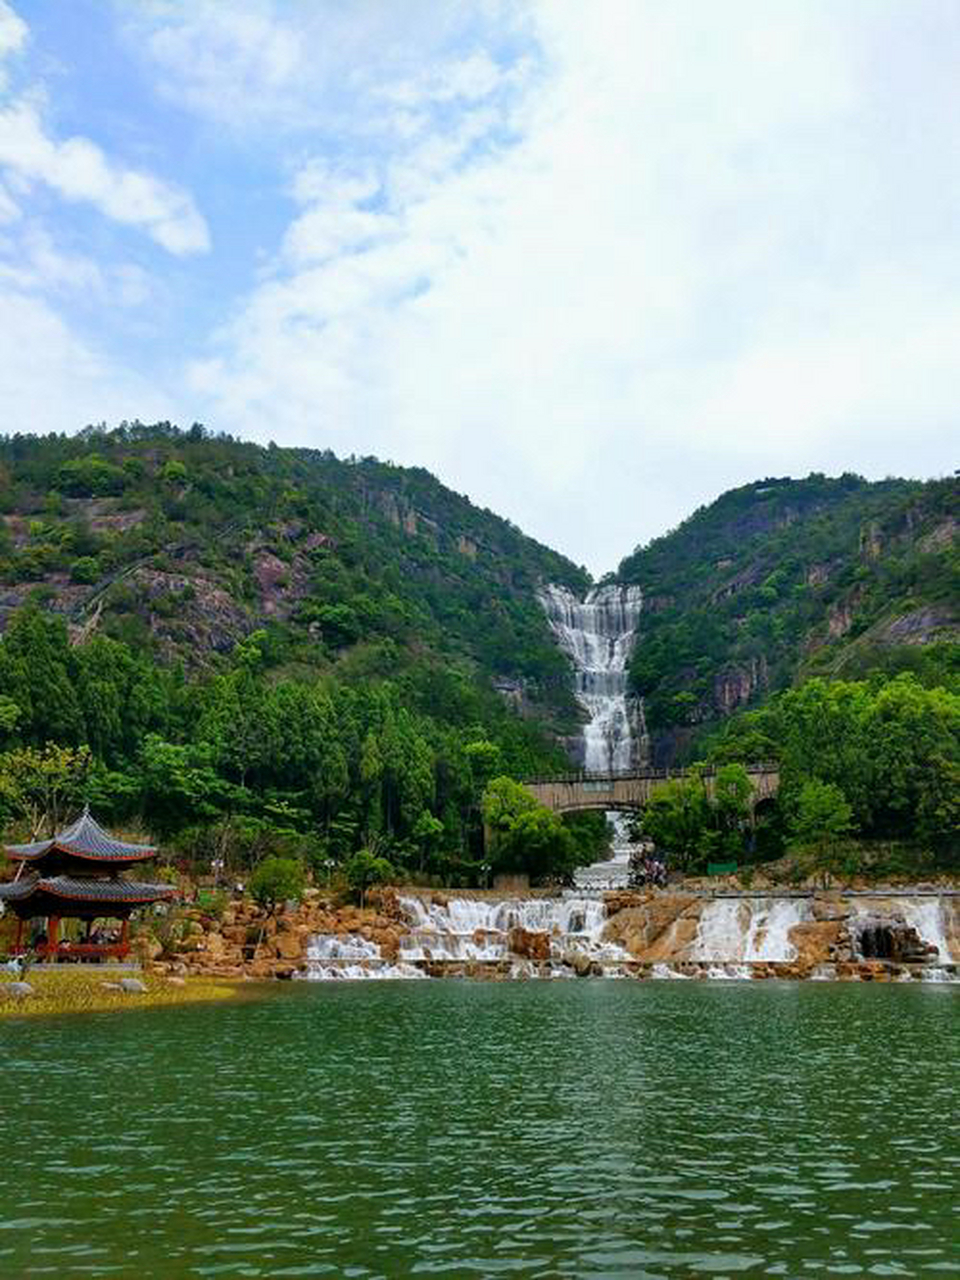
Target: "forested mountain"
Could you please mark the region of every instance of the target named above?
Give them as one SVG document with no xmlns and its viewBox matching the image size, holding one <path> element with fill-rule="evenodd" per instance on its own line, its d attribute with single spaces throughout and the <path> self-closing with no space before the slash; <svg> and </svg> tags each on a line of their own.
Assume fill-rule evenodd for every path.
<svg viewBox="0 0 960 1280">
<path fill-rule="evenodd" d="M 110 432 L 90 428 L 76 436 L 16 437 L 0 440 L 0 607 L 4 616 L 31 598 L 66 618 L 72 633 L 105 634 L 167 659 L 210 668 L 255 628 L 266 627 L 271 660 L 325 666 L 341 662 L 402 663 L 404 651 L 433 652 L 497 685 L 526 709 L 569 720 L 573 710 L 565 662 L 557 652 L 532 590 L 542 577 L 583 589 L 586 572 L 520 533 L 514 526 L 447 489 L 425 470 L 397 467 L 371 458 L 339 460 L 329 452 L 268 448 L 209 434 L 197 425 L 185 434 L 167 424 L 131 424 Z"/>
<path fill-rule="evenodd" d="M 870 483 L 850 474 L 835 480 L 816 474 L 802 480 L 768 479 L 731 491 L 620 563 L 618 579 L 644 587 L 645 608 L 630 671 L 633 690 L 644 698 L 648 725 L 661 762 L 693 751 L 705 728 L 775 691 L 817 675 L 855 679 L 873 672 L 914 671 L 926 684 L 956 681 L 960 591 L 956 545 L 958 483 L 954 479 L 923 483 L 898 480 Z"/>
<path fill-rule="evenodd" d="M 5 821 L 29 825 L 52 802 L 90 800 L 107 821 L 139 823 L 200 859 L 224 852 L 247 863 L 279 840 L 320 864 L 366 845 L 387 855 L 406 872 L 475 879 L 482 857 L 480 803 L 485 784 L 500 772 L 517 777 L 566 764 L 556 735 L 575 728 L 577 717 L 566 661 L 556 649 L 533 590 L 542 578 L 584 588 L 585 572 L 419 470 L 311 451 L 260 447 L 193 429 L 135 423 L 68 437 L 11 437 L 0 442 L 0 599 L 5 633 L 0 649 L 0 803 Z"/>
<path fill-rule="evenodd" d="M 606 839 L 602 817 L 578 814 L 566 828 L 508 781 L 568 764 L 561 743 L 579 726 L 571 673 L 535 597 L 538 584 L 554 581 L 582 594 L 588 573 L 417 469 L 299 449 L 264 448 L 194 428 L 128 423 L 75 436 L 7 437 L 0 450 L 0 823 L 17 832 L 33 831 L 42 817 L 88 800 L 107 821 L 147 829 L 194 867 L 221 857 L 238 870 L 277 850 L 303 858 L 323 873 L 353 854 L 389 858 L 397 876 L 476 884 L 498 868 L 554 877 L 593 857 Z M 781 811 L 767 849 L 829 817 L 835 828 L 870 838 L 922 838 L 931 849 L 953 850 L 958 742 L 957 483 L 813 477 L 800 481 L 769 479 L 732 491 L 622 562 L 616 580 L 642 586 L 645 602 L 630 670 L 633 692 L 642 696 L 658 764 L 706 756 L 725 763 L 775 754 L 784 767 Z M 690 868 L 709 858 L 721 831 L 690 834 L 687 793 L 677 794 Z M 494 799 L 500 804 L 495 848 L 483 846 L 483 822 Z M 723 837 L 734 844 L 745 838 L 735 821 Z"/>
</svg>

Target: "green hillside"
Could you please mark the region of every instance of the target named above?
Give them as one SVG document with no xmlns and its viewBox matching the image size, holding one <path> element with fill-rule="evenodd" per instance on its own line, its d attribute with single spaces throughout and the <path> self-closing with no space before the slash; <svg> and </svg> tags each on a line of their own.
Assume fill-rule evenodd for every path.
<svg viewBox="0 0 960 1280">
<path fill-rule="evenodd" d="M 0 441 L 0 609 L 5 632 L 0 657 L 0 815 L 26 828 L 54 793 L 62 803 L 88 798 L 108 821 L 142 823 L 196 860 L 227 848 L 243 863 L 284 842 L 322 866 L 366 845 L 389 857 L 402 873 L 468 880 L 479 875 L 482 788 L 497 772 L 520 776 L 566 763 L 556 735 L 575 729 L 577 718 L 566 660 L 557 652 L 533 589 L 542 578 L 584 588 L 586 572 L 440 484 L 426 471 L 305 450 L 263 448 L 203 431 L 134 423 L 69 437 L 13 437 Z M 597 824 L 585 822 L 581 853 L 588 857 Z"/>
<path fill-rule="evenodd" d="M 429 472 L 363 459 L 340 460 L 329 453 L 261 447 L 194 429 L 183 434 L 168 424 L 126 424 L 114 432 L 88 430 L 75 437 L 15 437 L 0 441 L 0 607 L 5 615 L 31 598 L 65 618 L 74 634 L 97 632 L 191 666 L 212 666 L 255 628 L 267 627 L 273 659 L 323 666 L 359 660 L 358 650 L 397 645 L 399 652 L 434 652 L 497 685 L 526 710 L 569 719 L 573 710 L 566 671 L 532 593 L 540 577 L 583 588 L 588 576 L 561 556 L 527 538 L 509 523 L 445 488 Z"/>
<path fill-rule="evenodd" d="M 816 675 L 854 679 L 873 672 L 915 671 L 924 683 L 946 683 L 956 669 L 958 631 L 957 482 L 953 479 L 923 483 L 894 480 L 871 484 L 853 474 L 834 479 L 813 475 L 804 480 L 768 479 L 733 490 L 621 562 L 618 579 L 641 585 L 646 593 L 641 638 L 631 662 L 632 689 L 644 698 L 648 724 L 662 760 L 684 756 L 710 725 L 774 692 Z"/>
</svg>

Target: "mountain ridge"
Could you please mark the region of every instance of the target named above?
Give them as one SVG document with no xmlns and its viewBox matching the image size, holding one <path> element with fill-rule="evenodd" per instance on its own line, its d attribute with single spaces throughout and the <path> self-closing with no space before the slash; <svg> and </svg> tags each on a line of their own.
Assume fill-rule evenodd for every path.
<svg viewBox="0 0 960 1280">
<path fill-rule="evenodd" d="M 256 445 L 194 427 L 133 422 L 67 436 L 12 435 L 0 441 L 0 626 L 30 599 L 66 619 L 75 643 L 101 633 L 188 668 L 218 665 L 252 631 L 265 627 L 277 662 L 323 670 L 389 670 L 390 648 L 462 667 L 561 741 L 575 735 L 579 717 L 566 660 L 557 649 L 535 595 L 540 582 L 557 582 L 582 595 L 594 582 L 586 570 L 445 486 L 428 471 L 311 449 Z M 858 675 L 877 669 L 915 668 L 942 648 L 933 666 L 946 672 L 957 635 L 957 479 L 866 481 L 860 476 L 768 477 L 726 492 L 668 532 L 633 551 L 599 581 L 638 584 L 646 598 L 630 668 L 631 691 L 644 700 L 657 763 L 683 760 L 710 725 L 807 675 Z"/>
</svg>

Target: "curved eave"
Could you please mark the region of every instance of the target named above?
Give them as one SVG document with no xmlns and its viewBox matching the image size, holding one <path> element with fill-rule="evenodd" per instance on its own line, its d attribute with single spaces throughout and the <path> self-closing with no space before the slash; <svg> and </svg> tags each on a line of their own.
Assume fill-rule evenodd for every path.
<svg viewBox="0 0 960 1280">
<path fill-rule="evenodd" d="M 94 906 L 118 906 L 135 907 L 170 900 L 176 897 L 178 891 L 175 886 L 138 884 L 113 881 L 91 881 L 89 886 L 65 877 L 53 877 L 49 879 L 35 878 L 25 882 L 9 882 L 0 886 L 0 901 L 8 903 L 14 908 L 33 899 L 51 898 Z"/>
<path fill-rule="evenodd" d="M 35 891 L 69 901 L 81 902 L 86 904 L 117 905 L 143 905 L 166 900 L 175 896 L 176 890 L 169 892 L 161 892 L 153 891 L 146 893 L 104 896 L 94 894 L 86 895 L 77 892 L 43 885 Z"/>
<path fill-rule="evenodd" d="M 53 853 L 61 853 L 69 857 L 94 863 L 127 864 L 149 860 L 157 855 L 157 848 L 145 847 L 140 852 L 134 853 L 129 852 L 101 853 L 75 847 L 65 843 L 53 842 L 38 850 L 28 850 L 23 847 L 7 846 L 5 851 L 12 861 L 28 862 L 40 860 Z"/>
</svg>

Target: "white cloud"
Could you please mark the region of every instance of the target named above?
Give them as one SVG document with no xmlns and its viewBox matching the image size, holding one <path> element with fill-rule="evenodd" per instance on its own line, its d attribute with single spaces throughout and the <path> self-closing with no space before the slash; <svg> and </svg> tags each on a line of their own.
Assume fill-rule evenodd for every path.
<svg viewBox="0 0 960 1280">
<path fill-rule="evenodd" d="M 11 223 L 17 220 L 21 215 L 21 210 L 14 200 L 10 193 L 4 185 L 0 183 L 0 224 Z"/>
<path fill-rule="evenodd" d="M 0 286 L 0 331 L 18 336 L 16 342 L 0 343 L 0 428 L 5 432 L 55 432 L 93 422 L 138 417 L 149 420 L 171 417 L 171 402 L 150 385 L 101 355 L 69 329 L 60 317 L 42 299 Z"/>
<path fill-rule="evenodd" d="M 497 62 L 484 47 L 469 47 L 476 39 L 494 32 L 502 44 L 516 38 L 524 25 L 524 8 L 506 0 L 455 0 L 439 5 L 433 0 L 406 0 L 396 5 L 377 0 L 316 0 L 296 6 L 272 0 L 239 0 L 226 6 L 219 0 L 194 0 L 188 7 L 175 0 L 158 0 L 133 6 L 117 1 L 115 7 L 133 53 L 158 70 L 157 91 L 215 123 L 242 132 L 256 127 L 297 131 L 334 127 L 340 136 L 366 133 L 368 140 L 387 123 L 398 129 L 409 123 L 406 108 L 418 108 L 426 101 L 475 100 L 489 94 L 501 77 Z M 395 112 L 387 117 L 380 104 L 391 97 Z"/>
<path fill-rule="evenodd" d="M 722 489 L 763 474 L 852 467 L 870 473 L 932 471 L 946 465 L 942 436 L 958 411 L 954 353 L 960 334 L 960 274 L 950 192 L 957 176 L 952 123 L 959 105 L 955 79 L 911 72 L 912 42 L 929 38 L 896 0 L 868 8 L 737 0 L 722 6 L 613 0 L 600 5 L 545 0 L 530 7 L 540 55 L 508 67 L 464 53 L 382 83 L 380 97 L 409 123 L 406 136 L 390 116 L 388 157 L 374 140 L 353 176 L 319 161 L 304 166 L 294 185 L 301 204 L 274 266 L 190 375 L 210 420 L 255 436 L 367 452 L 432 466 L 449 482 L 600 570 Z M 929 0 L 930 57 L 948 67 L 958 52 L 940 0 Z M 454 104 L 444 117 L 419 114 L 421 97 Z"/>
<path fill-rule="evenodd" d="M 205 221 L 186 192 L 149 174 L 125 167 L 109 159 L 100 147 L 87 138 L 76 136 L 60 141 L 47 134 L 36 106 L 23 98 L 0 110 L 0 164 L 25 179 L 44 182 L 67 200 L 88 202 L 117 222 L 142 228 L 161 246 L 177 256 L 208 250 L 209 236 Z"/>
<path fill-rule="evenodd" d="M 28 35 L 28 29 L 26 24 L 10 7 L 4 0 L 0 0 L 0 60 L 8 55 L 20 51 L 26 43 Z M 3 87 L 3 71 L 0 67 L 0 88 Z"/>
<path fill-rule="evenodd" d="M 0 281 L 24 293 L 37 293 L 50 298 L 56 295 L 79 300 L 83 303 L 125 308 L 141 306 L 155 294 L 154 284 L 148 274 L 136 264 L 101 262 L 85 254 L 65 251 L 58 246 L 50 232 L 37 224 L 27 224 L 10 244 L 0 243 L 0 250 L 5 250 L 5 260 L 0 257 Z"/>
</svg>

